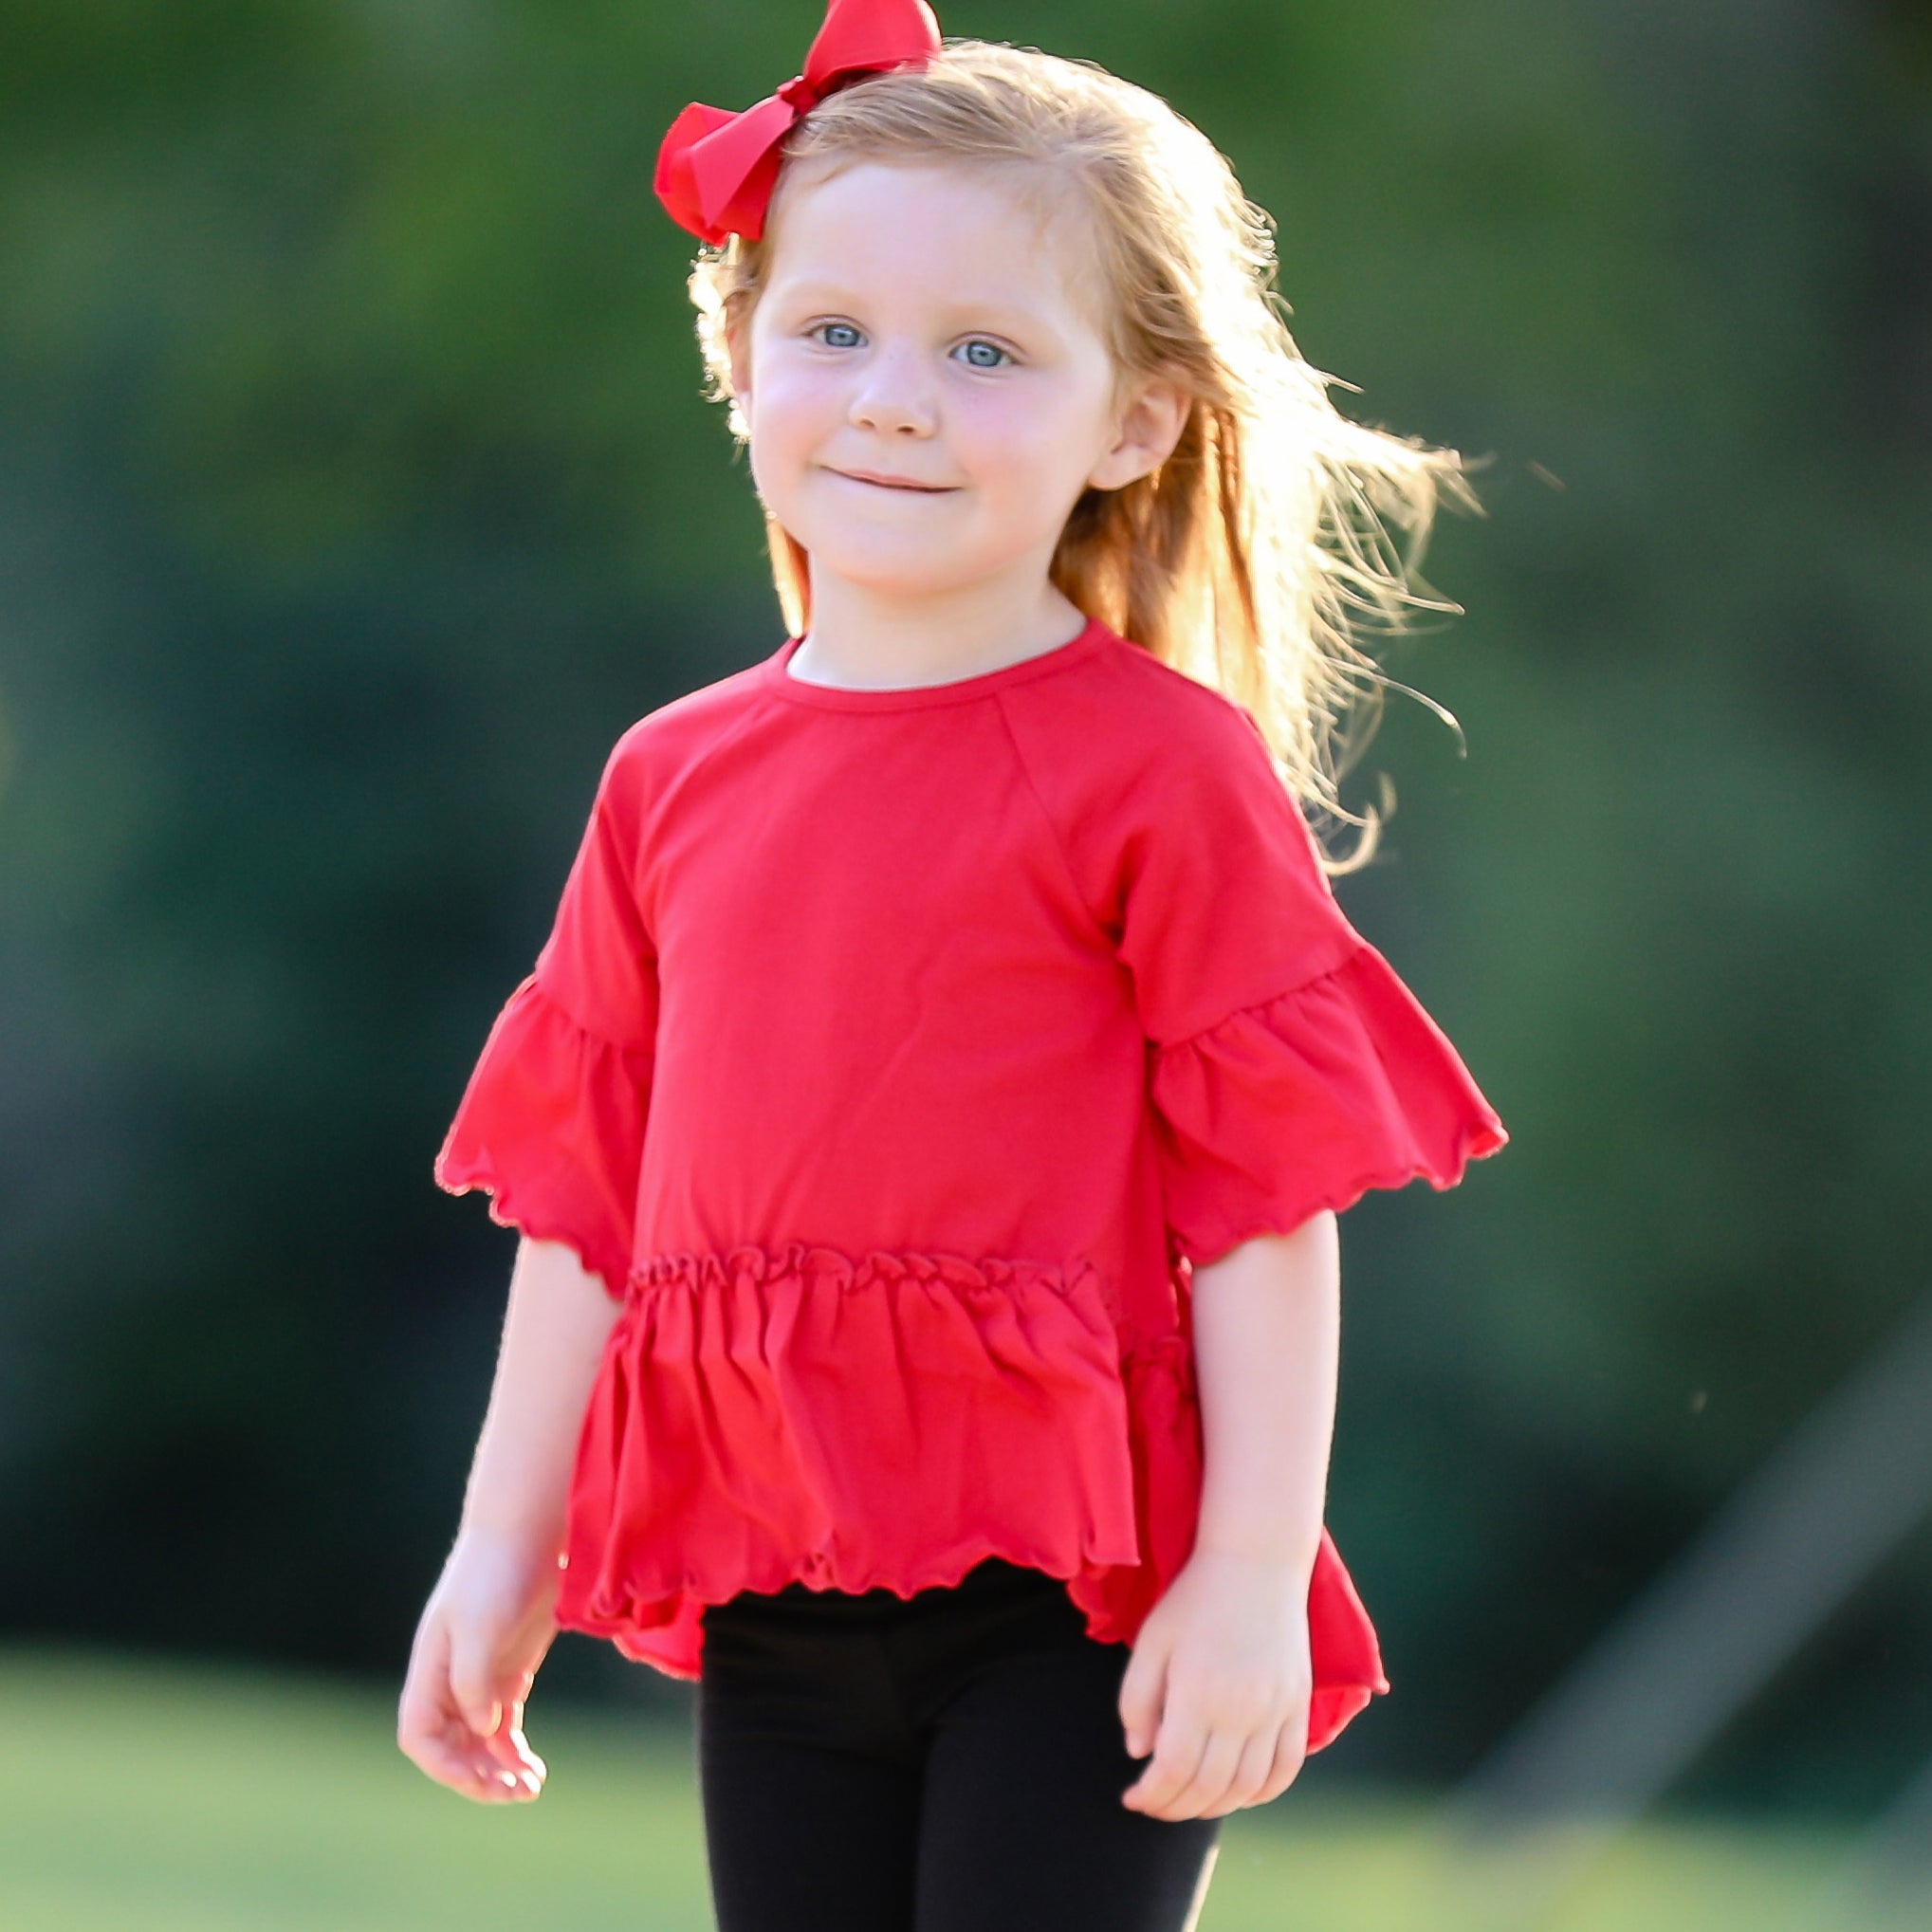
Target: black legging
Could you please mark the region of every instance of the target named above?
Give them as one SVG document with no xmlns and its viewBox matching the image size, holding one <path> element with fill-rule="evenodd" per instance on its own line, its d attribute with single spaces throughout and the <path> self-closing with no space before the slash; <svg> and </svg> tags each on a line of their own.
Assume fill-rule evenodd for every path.
<svg viewBox="0 0 1932 1932">
<path fill-rule="evenodd" d="M 924 1589 L 906 1600 L 884 1587 L 855 1595 L 792 1585 L 774 1594 L 745 1593 L 706 1610 L 704 1675 L 696 1693 L 696 1742 L 711 1886 L 720 1932 L 1180 1932 L 1192 1925 L 1210 1875 L 1221 1819 L 1159 1820 L 1118 1802 L 1148 1762 L 1128 1756 L 1116 1703 L 1130 1647 L 1091 1639 L 1061 1581 L 995 1557 L 969 1571 L 958 1586 Z"/>
</svg>

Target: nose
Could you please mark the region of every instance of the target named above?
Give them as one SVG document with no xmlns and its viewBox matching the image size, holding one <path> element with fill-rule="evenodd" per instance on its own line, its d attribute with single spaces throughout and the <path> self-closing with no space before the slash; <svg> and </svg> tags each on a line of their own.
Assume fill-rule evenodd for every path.
<svg viewBox="0 0 1932 1932">
<path fill-rule="evenodd" d="M 932 434 L 935 425 L 935 411 L 931 384 L 917 349 L 908 344 L 885 344 L 867 359 L 849 406 L 849 421 L 879 433 Z"/>
</svg>

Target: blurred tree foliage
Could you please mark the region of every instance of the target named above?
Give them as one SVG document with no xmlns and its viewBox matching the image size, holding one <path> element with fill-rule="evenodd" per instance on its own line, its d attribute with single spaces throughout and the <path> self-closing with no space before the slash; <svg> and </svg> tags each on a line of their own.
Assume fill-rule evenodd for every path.
<svg viewBox="0 0 1932 1932">
<path fill-rule="evenodd" d="M 818 10 L 772 0 L 716 0 L 704 24 L 635 5 L 488 0 L 15 0 L 0 31 L 0 1625 L 396 1670 L 449 1532 L 491 1359 L 508 1238 L 431 1188 L 427 1166 L 490 1017 L 540 941 L 605 748 L 644 709 L 773 650 L 781 635 L 747 474 L 700 386 L 682 283 L 689 254 L 648 187 L 657 138 L 688 98 L 743 105 L 798 68 Z M 947 9 L 944 27 L 1088 57 L 1157 89 L 1210 133 L 1280 227 L 1286 294 L 1310 358 L 1361 386 L 1359 414 L 1481 455 L 1488 519 L 1444 529 L 1428 575 L 1471 614 L 1389 660 L 1463 718 L 1469 748 L 1399 697 L 1356 782 L 1398 780 L 1388 856 L 1341 892 L 1463 1050 L 1516 1137 L 1453 1196 L 1373 1196 L 1348 1222 L 1351 1328 L 1331 1519 L 1384 1632 L 1397 1695 L 1336 1748 L 1337 1767 L 1440 1776 L 1466 1765 L 1921 1291 L 1932 1228 L 1932 909 L 1920 845 L 1932 810 L 1927 445 L 1932 420 L 1932 28 L 1902 0 L 1591 0 L 1069 5 Z M 1932 1561 L 1908 1551 L 1797 1664 L 1720 1769 L 1720 1789 L 1831 1802 L 1878 1794 L 1932 1729 Z"/>
</svg>

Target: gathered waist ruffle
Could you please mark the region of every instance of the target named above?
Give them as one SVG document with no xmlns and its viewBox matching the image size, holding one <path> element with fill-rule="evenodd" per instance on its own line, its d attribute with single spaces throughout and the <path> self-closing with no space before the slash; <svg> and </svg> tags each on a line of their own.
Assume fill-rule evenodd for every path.
<svg viewBox="0 0 1932 1932">
<path fill-rule="evenodd" d="M 970 1297 L 1030 1296 L 1046 1293 L 1082 1301 L 1097 1301 L 1117 1328 L 1124 1317 L 1110 1281 L 1098 1268 L 1081 1258 L 1065 1268 L 1030 1260 L 994 1257 L 975 1260 L 950 1254 L 873 1250 L 855 1257 L 829 1246 L 795 1242 L 774 1248 L 746 1244 L 723 1251 L 658 1253 L 637 1263 L 630 1270 L 628 1293 L 634 1298 L 669 1291 L 731 1287 L 797 1280 L 802 1286 L 858 1293 L 872 1287 L 912 1284 Z"/>
<path fill-rule="evenodd" d="M 627 1655 L 685 1680 L 702 1676 L 704 1605 L 796 1582 L 855 1592 L 884 1586 L 902 1595 L 957 1580 L 985 1556 L 1000 1556 L 1061 1578 L 1096 1641 L 1129 1643 L 1191 1552 L 1200 1497 L 1203 1445 L 1191 1349 L 1185 1332 L 1143 1333 L 1123 1322 L 1113 1283 L 1093 1263 L 838 1248 L 800 1242 L 650 1255 L 634 1264 L 584 1421 L 570 1500 L 568 1560 L 557 1613 L 561 1626 L 610 1639 Z M 1309 1746 L 1319 1749 L 1386 1684 L 1372 1628 L 1325 1530 L 1309 1596 L 1316 1688 Z"/>
</svg>

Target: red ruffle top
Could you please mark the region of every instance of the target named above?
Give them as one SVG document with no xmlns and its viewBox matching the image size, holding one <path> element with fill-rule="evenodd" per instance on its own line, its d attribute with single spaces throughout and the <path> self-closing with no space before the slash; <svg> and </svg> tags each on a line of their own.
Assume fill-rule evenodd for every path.
<svg viewBox="0 0 1932 1932">
<path fill-rule="evenodd" d="M 1201 1429 L 1188 1332 L 1191 1270 L 1243 1242 L 1419 1176 L 1445 1188 L 1506 1135 L 1448 1040 L 1339 909 L 1250 713 L 1095 621 L 1058 650 L 955 683 L 904 690 L 828 688 L 788 673 L 797 644 L 651 712 L 611 755 L 548 941 L 492 1029 L 435 1168 L 443 1187 L 490 1189 L 495 1219 L 572 1246 L 621 1301 L 580 1437 L 558 1619 L 679 1679 L 701 1675 L 704 1604 L 787 1584 L 910 1594 L 996 1555 L 1062 1578 L 1095 1639 L 1128 1642 L 1190 1552 L 1202 1479 Z M 1325 1530 L 1309 1597 L 1315 1684 L 1309 1745 L 1322 1747 L 1386 1684 L 1373 1628 Z"/>
</svg>

